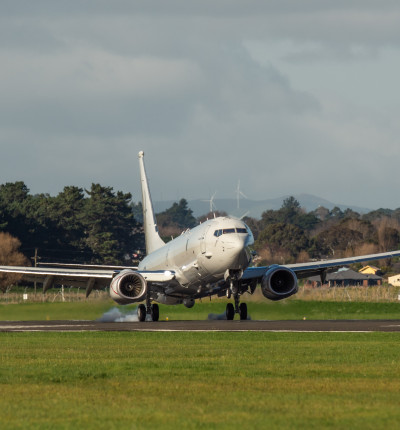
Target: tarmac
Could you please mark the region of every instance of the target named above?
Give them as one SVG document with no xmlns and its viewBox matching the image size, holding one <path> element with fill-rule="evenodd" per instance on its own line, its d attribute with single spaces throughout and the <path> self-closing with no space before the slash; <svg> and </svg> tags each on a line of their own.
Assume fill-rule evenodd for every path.
<svg viewBox="0 0 400 430">
<path fill-rule="evenodd" d="M 0 332 L 78 332 L 99 331 L 164 332 L 247 332 L 251 331 L 258 332 L 349 332 L 357 333 L 376 332 L 400 332 L 400 320 L 322 320 L 258 321 L 253 320 L 241 321 L 212 320 L 198 321 L 119 322 L 113 322 L 65 320 L 51 321 L 0 321 Z"/>
</svg>

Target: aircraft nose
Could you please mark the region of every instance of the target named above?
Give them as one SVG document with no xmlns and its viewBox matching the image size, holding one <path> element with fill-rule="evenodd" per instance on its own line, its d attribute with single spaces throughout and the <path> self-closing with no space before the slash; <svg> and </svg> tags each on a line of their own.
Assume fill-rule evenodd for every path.
<svg viewBox="0 0 400 430">
<path fill-rule="evenodd" d="M 239 251 L 244 249 L 245 248 L 254 244 L 254 238 L 252 234 L 248 234 L 231 234 L 224 236 L 223 235 L 222 241 L 225 247 L 225 249 L 237 250 Z"/>
<path fill-rule="evenodd" d="M 245 246 L 246 238 L 247 237 L 236 235 L 238 234 L 232 234 L 228 237 L 224 238 L 223 242 L 226 249 L 241 249 Z"/>
<path fill-rule="evenodd" d="M 242 269 L 248 266 L 250 259 L 249 255 L 246 251 L 248 238 L 246 235 L 232 235 L 224 241 L 224 245 L 225 253 L 226 257 L 230 260 L 230 269 Z"/>
</svg>

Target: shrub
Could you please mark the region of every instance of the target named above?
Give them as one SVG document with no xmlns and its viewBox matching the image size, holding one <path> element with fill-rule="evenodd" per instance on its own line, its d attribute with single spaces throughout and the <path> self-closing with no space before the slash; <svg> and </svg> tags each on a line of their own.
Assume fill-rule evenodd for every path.
<svg viewBox="0 0 400 430">
<path fill-rule="evenodd" d="M 7 233 L 0 232 L 0 265 L 13 266 L 30 266 L 29 261 L 23 254 L 18 251 L 21 244 L 19 240 Z M 4 292 L 6 291 L 7 287 L 15 283 L 21 279 L 21 275 L 16 274 L 0 273 L 0 289 Z"/>
</svg>

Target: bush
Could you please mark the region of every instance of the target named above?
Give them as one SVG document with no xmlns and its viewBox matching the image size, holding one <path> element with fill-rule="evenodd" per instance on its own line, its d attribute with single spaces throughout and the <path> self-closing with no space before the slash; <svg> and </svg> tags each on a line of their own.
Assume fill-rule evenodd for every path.
<svg viewBox="0 0 400 430">
<path fill-rule="evenodd" d="M 23 254 L 18 251 L 21 244 L 19 240 L 7 233 L 0 232 L 0 265 L 7 266 L 30 266 L 29 261 Z M 7 287 L 15 283 L 21 279 L 21 275 L 16 274 L 0 273 L 0 289 L 4 292 L 6 291 Z"/>
</svg>

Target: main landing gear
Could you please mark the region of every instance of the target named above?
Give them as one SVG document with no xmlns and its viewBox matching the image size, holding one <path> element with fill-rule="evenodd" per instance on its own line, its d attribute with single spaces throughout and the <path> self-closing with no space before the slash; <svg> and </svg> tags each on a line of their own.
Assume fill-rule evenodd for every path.
<svg viewBox="0 0 400 430">
<path fill-rule="evenodd" d="M 137 310 L 138 318 L 139 322 L 143 322 L 146 320 L 146 316 L 147 314 L 151 315 L 152 321 L 158 321 L 159 319 L 159 308 L 158 304 L 151 304 L 150 296 L 146 296 L 146 305 L 142 304 L 139 305 Z"/>
<path fill-rule="evenodd" d="M 229 302 L 226 306 L 226 316 L 227 320 L 233 320 L 236 312 L 240 316 L 240 320 L 247 320 L 247 303 L 240 303 L 240 294 L 238 286 L 238 282 L 235 280 L 231 280 L 231 284 L 229 289 L 227 291 L 227 298 L 230 298 L 233 293 L 235 305 Z"/>
<path fill-rule="evenodd" d="M 226 306 L 226 316 L 227 320 L 233 320 L 234 318 L 235 313 L 238 313 L 240 317 L 240 320 L 247 320 L 247 304 L 245 303 L 240 303 L 239 305 L 239 298 L 235 298 L 235 307 L 232 303 L 228 303 Z"/>
</svg>

